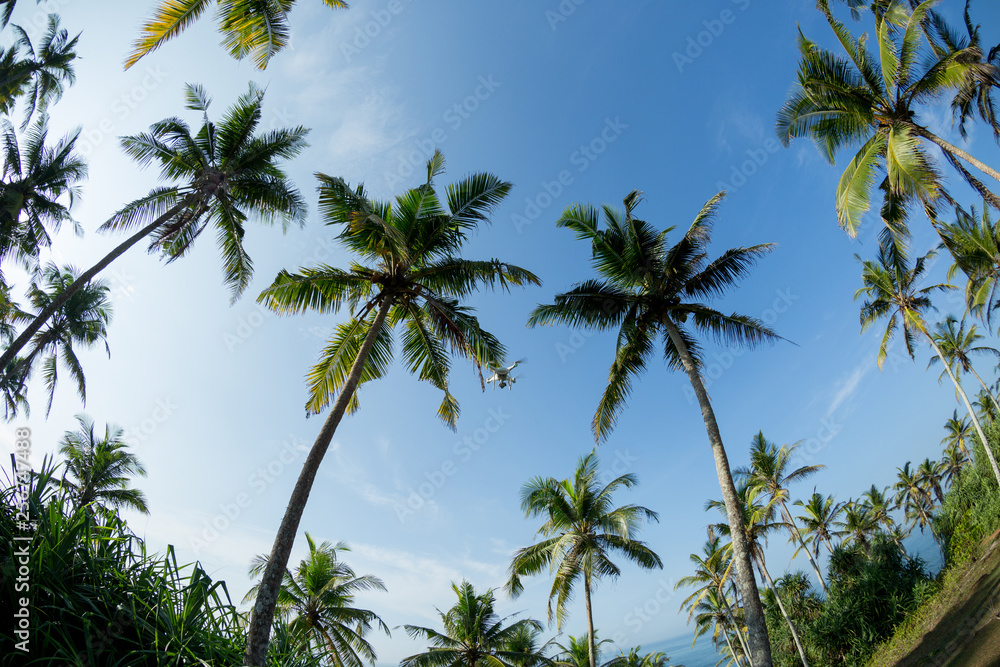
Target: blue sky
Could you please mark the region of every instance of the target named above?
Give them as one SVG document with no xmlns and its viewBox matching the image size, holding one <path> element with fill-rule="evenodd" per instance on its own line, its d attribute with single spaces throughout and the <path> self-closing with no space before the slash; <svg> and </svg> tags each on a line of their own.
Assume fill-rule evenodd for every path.
<svg viewBox="0 0 1000 667">
<path fill-rule="evenodd" d="M 715 250 L 772 241 L 778 246 L 741 287 L 716 305 L 762 318 L 789 341 L 747 352 L 706 344 L 710 392 L 733 466 L 743 465 L 751 439 L 758 430 L 777 443 L 803 441 L 801 462 L 827 466 L 792 492 L 801 498 L 816 488 L 844 500 L 893 481 L 897 466 L 939 456 L 943 424 L 956 406 L 954 392 L 925 370 L 929 351 L 922 347 L 915 363 L 895 352 L 881 372 L 874 366 L 878 332 L 858 333 L 858 254 L 872 256 L 878 226 L 869 223 L 853 241 L 837 225 L 833 196 L 843 165 L 830 166 L 805 139 L 779 148 L 773 122 L 795 78 L 797 28 L 824 44 L 833 36 L 812 0 L 599 3 L 573 0 L 497 4 L 359 0 L 338 13 L 313 0 L 300 1 L 292 14 L 293 43 L 263 73 L 228 58 L 208 17 L 125 73 L 120 65 L 152 3 L 117 3 L 114 12 L 94 12 L 90 2 L 50 2 L 80 39 L 77 83 L 52 111 L 53 136 L 80 126 L 91 174 L 74 214 L 87 231 L 83 238 L 61 233 L 51 259 L 88 267 L 118 242 L 95 231 L 114 210 L 156 184 L 156 172 L 137 170 L 119 151 L 114 136 L 140 132 L 161 117 L 183 115 L 182 84 L 202 83 L 213 96 L 215 118 L 253 81 L 267 87 L 264 126 L 308 126 L 310 148 L 287 169 L 312 206 L 307 226 L 287 233 L 253 223 L 246 236 L 256 275 L 244 298 L 230 307 L 216 250 L 209 236 L 184 260 L 168 265 L 136 248 L 105 273 L 116 295 L 110 360 L 101 349 L 83 354 L 89 386 L 86 409 L 66 384 L 59 389 L 50 418 L 44 419 L 42 387 L 32 387 L 33 415 L 4 427 L 0 437 L 10 449 L 15 426 L 32 427 L 36 468 L 80 412 L 123 426 L 150 474 L 136 483 L 148 496 L 151 514 L 129 522 L 155 549 L 174 544 L 182 561 L 200 560 L 239 600 L 251 584 L 245 573 L 252 555 L 267 552 L 302 462 L 322 422 L 304 417 L 305 377 L 331 329 L 346 315 L 278 318 L 253 301 L 282 268 L 350 262 L 315 215 L 315 171 L 343 177 L 384 198 L 419 183 L 422 165 L 436 146 L 447 155 L 446 183 L 476 171 L 490 171 L 516 184 L 492 222 L 470 241 L 465 256 L 511 261 L 537 272 L 543 287 L 475 297 L 482 323 L 505 342 L 512 358 L 528 358 L 514 391 L 481 391 L 473 368 L 456 362 L 451 379 L 463 412 L 455 434 L 434 417 L 440 395 L 396 366 L 385 379 L 362 390 L 362 411 L 342 423 L 317 479 L 301 526 L 319 539 L 348 541 L 355 571 L 382 576 L 389 590 L 360 600 L 391 625 L 436 625 L 435 609 L 452 605 L 451 582 L 467 578 L 480 588 L 501 588 L 512 551 L 531 543 L 540 522 L 522 517 L 518 489 L 533 475 L 564 477 L 595 444 L 589 427 L 613 355 L 614 337 L 558 328 L 526 329 L 530 309 L 591 275 L 588 247 L 553 223 L 574 202 L 618 204 L 634 188 L 646 193 L 636 215 L 661 227 L 687 225 L 705 202 L 722 188 L 728 191 L 714 237 Z M 643 377 L 611 438 L 598 449 L 608 474 L 635 472 L 641 485 L 619 500 L 647 505 L 661 515 L 639 535 L 664 559 L 664 570 L 648 573 L 627 566 L 620 580 L 602 582 L 595 592 L 595 622 L 601 634 L 628 648 L 689 632 L 672 583 L 689 572 L 687 555 L 700 549 L 707 524 L 720 518 L 703 507 L 720 492 L 701 416 L 685 378 L 654 363 Z M 499 596 L 499 609 L 544 618 L 549 579 L 538 576 L 514 602 Z M 373 636 L 380 663 L 390 664 L 421 649 L 399 629 L 389 638 Z M 777 535 L 767 549 L 771 572 L 808 568 Z M 13 18 L 38 37 L 47 6 L 24 2 Z M 989 164 L 999 163 L 992 138 L 977 127 L 969 146 Z M 995 44 L 998 8 L 979 1 L 973 14 Z M 945 110 L 924 119 L 951 142 L 964 145 Z M 587 627 L 579 599 L 563 631 L 580 635 Z M 928 224 L 916 221 L 914 245 L 921 251 L 935 244 Z M 961 298 L 944 295 L 938 315 L 962 314 Z M 940 7 L 955 20 L 960 3 L 950 0 Z M 306 549 L 300 535 L 292 562 Z M 931 272 L 942 279 L 946 261 Z"/>
</svg>

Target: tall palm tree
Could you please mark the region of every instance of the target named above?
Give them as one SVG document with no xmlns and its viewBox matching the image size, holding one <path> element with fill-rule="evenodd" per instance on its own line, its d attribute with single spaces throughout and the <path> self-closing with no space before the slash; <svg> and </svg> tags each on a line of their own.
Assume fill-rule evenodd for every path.
<svg viewBox="0 0 1000 667">
<path fill-rule="evenodd" d="M 791 472 L 788 468 L 798 444 L 784 445 L 780 448 L 766 439 L 761 431 L 753 437 L 750 452 L 750 466 L 737 469 L 734 473 L 750 485 L 760 488 L 768 494 L 772 502 L 776 503 L 790 534 L 790 540 L 803 548 L 812 566 L 824 593 L 828 592 L 819 564 L 805 545 L 803 538 L 787 506 L 789 495 L 788 484 L 804 479 L 826 466 L 820 465 L 803 466 Z"/>
<path fill-rule="evenodd" d="M 721 543 L 721 537 L 710 531 L 708 539 L 702 548 L 702 554 L 692 554 L 688 557 L 695 567 L 694 574 L 680 578 L 675 584 L 674 589 L 682 587 L 695 586 L 695 590 L 681 603 L 681 609 L 689 608 L 688 622 L 690 622 L 699 603 L 714 590 L 718 592 L 717 601 L 722 602 L 744 654 L 749 655 L 748 645 L 725 592 L 726 584 L 731 581 L 731 558 L 727 557 L 729 549 Z"/>
<path fill-rule="evenodd" d="M 944 468 L 940 462 L 932 462 L 928 457 L 917 467 L 917 474 L 927 493 L 928 498 L 933 493 L 939 506 L 944 500 L 944 495 L 941 484 L 944 473 Z"/>
<path fill-rule="evenodd" d="M 896 525 L 890 513 L 897 508 L 887 487 L 880 490 L 874 483 L 870 488 L 863 493 L 858 503 L 866 510 L 868 518 L 878 527 L 883 528 L 888 532 Z"/>
<path fill-rule="evenodd" d="M 79 183 L 87 176 L 87 165 L 74 151 L 77 135 L 66 136 L 54 146 L 46 145 L 48 134 L 46 119 L 43 115 L 33 126 L 21 143 L 10 122 L 0 121 L 3 145 L 3 165 L 0 180 L 0 280 L 3 280 L 2 267 L 12 258 L 25 268 L 37 273 L 40 248 L 51 246 L 50 228 L 53 234 L 58 231 L 63 222 L 70 222 L 78 233 L 83 232 L 70 215 L 70 207 L 79 192 Z M 68 200 L 65 204 L 60 201 L 64 196 Z"/>
<path fill-rule="evenodd" d="M 787 528 L 782 521 L 777 521 L 774 500 L 763 502 L 757 499 L 764 490 L 760 487 L 741 483 L 738 489 L 742 512 L 740 525 L 750 549 L 751 555 L 763 579 L 774 593 L 779 609 L 786 621 L 804 667 L 809 667 L 809 662 L 797 631 L 780 597 L 776 591 L 776 585 L 767 568 L 764 552 L 768 536 L 775 531 Z M 715 525 L 717 529 L 723 534 L 732 536 L 729 523 Z M 724 510 L 724 503 L 711 499 L 707 504 L 706 509 L 713 508 Z M 756 659 L 752 658 L 753 665 L 757 664 Z"/>
<path fill-rule="evenodd" d="M 945 425 L 946 435 L 941 442 L 947 447 L 956 446 L 964 454 L 966 458 L 971 458 L 971 452 L 967 442 L 973 430 L 972 424 L 967 416 L 962 416 L 960 419 L 956 409 Z"/>
<path fill-rule="evenodd" d="M 291 617 L 289 628 L 315 646 L 317 653 L 324 655 L 334 664 L 343 667 L 363 667 L 366 663 L 374 664 L 377 658 L 375 650 L 365 637 L 375 625 L 388 635 L 389 629 L 379 616 L 369 610 L 354 607 L 356 594 L 364 592 L 387 590 L 381 579 L 371 575 L 356 575 L 353 569 L 338 557 L 338 552 L 351 551 L 343 541 L 334 545 L 326 540 L 318 545 L 306 531 L 309 554 L 293 572 L 286 570 L 279 593 L 278 606 L 280 612 Z M 267 566 L 267 556 L 256 556 L 250 569 L 250 575 L 257 578 Z M 244 603 L 254 598 L 259 587 L 257 583 L 245 596 Z"/>
<path fill-rule="evenodd" d="M 124 439 L 124 430 L 107 423 L 102 437 L 96 433 L 93 420 L 84 415 L 77 415 L 79 429 L 75 432 L 65 432 L 59 443 L 59 451 L 65 458 L 63 484 L 70 489 L 76 506 L 90 511 L 93 507 L 136 510 L 145 514 L 149 513 L 145 496 L 140 490 L 129 487 L 129 483 L 134 476 L 146 476 L 146 471 L 135 455 L 128 451 L 128 446 Z"/>
<path fill-rule="evenodd" d="M 922 313 L 931 308 L 930 294 L 934 292 L 952 288 L 953 286 L 938 284 L 918 289 L 918 283 L 926 268 L 925 262 L 934 253 L 929 253 L 915 261 L 913 268 L 907 268 L 905 260 L 893 251 L 891 244 L 881 243 L 876 261 L 868 260 L 863 262 L 863 287 L 856 291 L 855 298 L 865 297 L 860 314 L 862 333 L 883 318 L 889 319 L 880 344 L 877 360 L 880 369 L 886 357 L 888 346 L 898 327 L 902 327 L 903 337 L 908 353 L 914 357 L 914 337 L 922 334 L 940 359 L 945 360 L 944 354 L 924 322 Z M 944 366 L 967 409 L 979 436 L 984 444 L 988 442 L 969 400 L 949 364 L 944 361 Z M 1000 471 L 990 446 L 985 446 L 986 451 L 999 486 Z"/>
<path fill-rule="evenodd" d="M 871 191 L 879 171 L 886 175 L 883 185 L 888 209 L 898 209 L 914 199 L 930 206 L 942 191 L 940 180 L 923 140 L 935 144 L 959 164 L 962 160 L 1000 182 L 1000 172 L 933 133 L 918 117 L 922 102 L 932 101 L 944 92 L 957 90 L 982 73 L 981 53 L 971 47 L 947 53 L 925 55 L 921 48 L 922 25 L 933 2 L 924 2 L 909 12 L 898 2 L 876 19 L 875 43 L 878 57 L 866 48 L 866 38 L 856 39 L 830 12 L 827 0 L 817 0 L 848 58 L 830 52 L 800 34 L 799 45 L 801 56 L 797 83 L 778 116 L 776 132 L 786 147 L 794 137 L 811 136 L 825 157 L 832 163 L 840 149 L 853 144 L 862 144 L 841 177 L 836 198 L 839 223 L 853 237 L 870 205 Z M 899 211 L 883 210 L 883 217 L 897 236 L 906 232 Z"/>
<path fill-rule="evenodd" d="M 939 361 L 949 364 L 955 376 L 960 378 L 962 372 L 972 373 L 988 396 L 992 399 L 995 408 L 1000 413 L 1000 405 L 991 391 L 972 365 L 971 355 L 991 355 L 995 358 L 1000 357 L 1000 351 L 988 346 L 975 344 L 984 338 L 976 333 L 976 326 L 972 324 L 966 332 L 964 319 L 960 324 L 954 317 L 948 317 L 944 323 L 938 323 L 933 334 L 934 339 L 942 353 L 942 357 L 932 357 L 928 363 L 928 367 Z M 942 370 L 941 379 L 946 374 Z"/>
<path fill-rule="evenodd" d="M 841 535 L 835 530 L 838 518 L 846 509 L 844 503 L 836 503 L 834 496 L 824 496 L 814 490 L 814 494 L 805 502 L 798 500 L 794 504 L 801 507 L 804 514 L 798 518 L 802 523 L 805 534 L 805 542 L 812 542 L 814 556 L 818 558 L 820 544 L 825 544 L 832 555 L 833 550 L 832 539 Z"/>
<path fill-rule="evenodd" d="M 309 376 L 307 412 L 320 413 L 336 394 L 336 400 L 306 459 L 279 528 L 252 615 L 244 664 L 262 667 L 281 573 L 287 561 L 315 476 L 343 414 L 356 410 L 358 385 L 382 376 L 392 361 L 392 328 L 402 328 L 402 350 L 407 369 L 445 394 L 437 414 L 453 429 L 460 409 L 448 386 L 449 351 L 480 365 L 501 360 L 505 349 L 497 339 L 482 329 L 471 308 L 459 303 L 478 289 L 540 284 L 535 274 L 497 259 L 478 261 L 463 259 L 458 254 L 470 233 L 489 221 L 488 215 L 509 192 L 511 185 L 488 173 L 474 174 L 446 188 L 444 202 L 436 194 L 432 180 L 444 170 L 444 158 L 438 151 L 427 163 L 427 181 L 387 202 L 371 201 L 363 186 L 352 189 L 344 180 L 319 173 L 320 212 L 328 224 L 342 226 L 338 239 L 367 263 L 352 263 L 350 270 L 326 266 L 302 269 L 296 275 L 283 271 L 257 299 L 279 315 L 302 313 L 311 309 L 330 314 L 349 304 L 353 317 L 338 327 Z"/>
<path fill-rule="evenodd" d="M 757 319 L 738 314 L 726 315 L 701 302 L 724 294 L 745 276 L 757 260 L 774 248 L 769 244 L 730 249 L 709 263 L 706 253 L 722 192 L 707 202 L 679 242 L 668 247 L 666 233 L 632 215 L 642 196 L 635 190 L 624 199 L 625 212 L 604 205 L 605 229 L 600 228 L 598 209 L 584 204 L 568 208 L 556 225 L 572 229 L 580 239 L 591 242 L 593 265 L 601 278 L 586 281 L 555 297 L 555 304 L 536 307 L 528 326 L 558 324 L 602 330 L 619 329 L 618 343 L 607 386 L 592 424 L 598 442 L 610 433 L 632 389 L 632 382 L 655 354 L 654 345 L 660 335 L 669 369 L 685 371 L 698 399 L 715 463 L 727 515 L 734 534 L 736 579 L 745 608 L 752 659 L 755 667 L 770 667 L 771 659 L 765 619 L 746 541 L 741 530 L 739 501 L 715 414 L 700 373 L 704 363 L 692 328 L 732 347 L 750 347 L 780 338 Z"/>
<path fill-rule="evenodd" d="M 956 220 L 952 224 L 937 220 L 935 226 L 954 263 L 949 272 L 949 279 L 960 269 L 968 278 L 965 290 L 966 303 L 969 311 L 978 317 L 990 328 L 993 312 L 998 305 L 997 289 L 1000 285 L 1000 225 L 991 219 L 988 207 L 984 201 L 982 216 L 978 216 L 975 206 L 966 211 L 960 206 L 955 206 Z"/>
<path fill-rule="evenodd" d="M 560 629 L 567 615 L 566 606 L 577 583 L 583 581 L 590 647 L 590 667 L 596 667 L 597 661 L 592 611 L 592 588 L 596 580 L 606 577 L 617 578 L 621 569 L 610 560 L 612 555 L 621 555 L 645 569 L 662 568 L 660 557 L 642 542 L 633 537 L 643 519 L 658 521 L 658 515 L 647 508 L 635 505 L 613 507 L 612 496 L 619 489 L 629 489 L 637 484 L 637 477 L 631 473 L 620 476 L 601 487 L 596 451 L 580 459 L 571 478 L 561 481 L 551 478 L 534 477 L 521 489 L 521 506 L 527 517 L 545 516 L 547 520 L 537 533 L 549 538 L 515 552 L 508 570 L 510 577 L 504 589 L 514 598 L 524 590 L 521 578 L 548 570 L 556 572 L 549 596 L 549 622 L 554 616 Z M 553 598 L 557 602 L 553 614 Z"/>
<path fill-rule="evenodd" d="M 903 509 L 907 520 L 919 527 L 922 533 L 925 527 L 932 524 L 932 500 L 919 472 L 911 470 L 909 460 L 902 468 L 897 468 L 898 474 L 898 480 L 893 487 L 897 491 L 896 500 L 897 504 Z"/>
<path fill-rule="evenodd" d="M 443 632 L 420 626 L 403 625 L 406 632 L 414 639 L 420 638 L 428 640 L 431 645 L 426 652 L 410 656 L 401 661 L 401 667 L 441 667 L 451 665 L 457 667 L 515 667 L 519 662 L 534 657 L 510 648 L 511 643 L 524 626 L 540 631 L 543 625 L 532 619 L 524 619 L 505 625 L 510 617 L 499 618 L 493 609 L 495 600 L 492 590 L 477 595 L 469 582 L 463 581 L 461 586 L 453 584 L 453 589 L 458 597 L 457 603 L 445 613 L 439 612 L 443 627 Z"/>
<path fill-rule="evenodd" d="M 846 545 L 857 542 L 867 553 L 870 547 L 872 538 L 879 530 L 879 524 L 872 511 L 865 504 L 851 500 L 845 505 L 843 521 L 839 521 L 835 524 L 841 529 L 840 533 L 843 538 L 841 544 Z"/>
<path fill-rule="evenodd" d="M 157 188 L 118 211 L 100 228 L 104 231 L 124 231 L 143 226 L 84 273 L 61 294 L 65 300 L 140 240 L 152 236 L 150 251 L 159 251 L 171 261 L 186 254 L 195 240 L 210 223 L 215 227 L 217 240 L 223 260 L 225 280 L 234 301 L 249 284 L 253 265 L 243 245 L 245 221 L 254 216 L 269 225 L 280 219 L 285 230 L 291 223 L 304 224 L 306 206 L 302 197 L 286 177 L 277 162 L 295 157 L 305 146 L 306 129 L 299 127 L 258 133 L 264 92 L 252 85 L 226 113 L 220 124 L 210 121 L 207 114 L 211 100 L 201 86 L 186 85 L 187 109 L 202 112 L 203 124 L 195 134 L 180 118 L 168 118 L 152 125 L 149 132 L 121 139 L 125 152 L 142 166 L 159 163 L 162 177 L 175 182 L 171 185 Z M 4 368 L 63 303 L 57 299 L 44 308 L 0 357 L 0 369 Z"/>
<path fill-rule="evenodd" d="M 17 38 L 9 48 L 0 48 L 0 114 L 9 115 L 18 99 L 25 99 L 25 117 L 22 124 L 22 130 L 28 126 L 35 112 L 44 114 L 48 106 L 59 99 L 67 86 L 75 82 L 73 62 L 77 57 L 75 48 L 80 35 L 70 38 L 66 30 L 60 28 L 58 14 L 49 14 L 47 29 L 37 47 L 33 46 L 27 32 L 17 25 L 12 26 Z M 9 2 L 3 11 L 13 10 L 13 2 Z M 3 17 L 4 26 L 9 14 Z"/>
<path fill-rule="evenodd" d="M 223 44 L 231 56 L 237 59 L 250 58 L 258 69 L 264 70 L 272 57 L 288 45 L 290 40 L 288 16 L 296 0 L 269 1 L 251 0 L 162 0 L 150 19 L 142 26 L 140 38 L 133 43 L 133 51 L 125 61 L 125 70 L 135 64 L 139 59 L 158 48 L 166 41 L 176 36 L 196 20 L 213 4 L 217 4 L 219 31 L 223 36 Z M 348 8 L 347 3 L 340 0 L 322 0 L 330 8 Z"/>
<path fill-rule="evenodd" d="M 42 271 L 42 286 L 32 283 L 27 296 L 36 312 L 44 310 L 57 301 L 61 302 L 54 315 L 32 340 L 30 349 L 19 367 L 8 369 L 7 382 L 14 382 L 19 378 L 26 379 L 41 358 L 43 379 L 48 392 L 46 417 L 51 409 L 58 377 L 59 360 L 63 362 L 75 382 L 82 402 L 86 405 L 86 383 L 83 369 L 74 349 L 75 344 L 81 344 L 88 348 L 103 342 L 110 357 L 110 349 L 106 341 L 107 328 L 112 316 L 112 308 L 109 296 L 110 288 L 105 281 L 95 280 L 65 299 L 60 299 L 78 279 L 78 271 L 72 267 L 60 268 L 50 263 Z"/>
</svg>

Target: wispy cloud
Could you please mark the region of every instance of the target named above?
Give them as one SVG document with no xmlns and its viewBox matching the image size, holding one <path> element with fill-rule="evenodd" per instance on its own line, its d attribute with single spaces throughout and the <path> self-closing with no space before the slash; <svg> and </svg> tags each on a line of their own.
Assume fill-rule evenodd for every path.
<svg viewBox="0 0 1000 667">
<path fill-rule="evenodd" d="M 828 407 L 825 413 L 825 418 L 830 418 L 843 405 L 853 397 L 857 392 L 862 381 L 868 374 L 875 365 L 871 359 L 866 358 L 860 362 L 855 368 L 840 380 L 835 383 L 835 391 Z"/>
</svg>

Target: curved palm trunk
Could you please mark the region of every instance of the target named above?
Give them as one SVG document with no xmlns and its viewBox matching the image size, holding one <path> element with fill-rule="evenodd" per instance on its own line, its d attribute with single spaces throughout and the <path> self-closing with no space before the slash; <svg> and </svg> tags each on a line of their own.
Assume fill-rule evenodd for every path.
<svg viewBox="0 0 1000 667">
<path fill-rule="evenodd" d="M 741 592 L 744 605 L 751 659 L 755 667 L 772 667 L 771 650 L 763 610 L 752 567 L 749 546 L 747 542 L 736 489 L 713 409 L 693 359 L 674 323 L 665 316 L 662 322 L 682 362 L 699 402 L 714 457 L 732 539 L 737 585 Z"/>
<path fill-rule="evenodd" d="M 595 636 L 592 616 L 591 595 L 591 588 L 590 573 L 585 571 L 584 576 L 585 600 L 588 626 L 589 660 L 590 667 L 596 667 L 596 653 Z"/>
<path fill-rule="evenodd" d="M 251 618 L 244 660 L 245 665 L 253 667 L 264 667 L 271 627 L 281 581 L 287 566 L 296 533 L 317 472 L 334 434 L 359 383 L 363 369 L 378 333 L 382 327 L 392 303 L 392 298 L 383 298 L 375 319 L 359 350 L 345 383 L 336 400 L 308 455 L 287 506 L 263 575 Z"/>
<path fill-rule="evenodd" d="M 1000 470 L 990 444 L 986 438 L 978 419 L 964 390 L 961 386 L 950 366 L 947 362 L 939 347 L 928 332 L 922 330 L 941 361 L 953 382 L 959 394 L 969 413 L 977 433 L 981 439 L 987 456 L 997 481 L 1000 486 Z"/>
<path fill-rule="evenodd" d="M 728 630 L 727 630 L 724 625 L 722 633 L 726 639 L 726 642 L 734 661 L 737 666 L 741 666 L 742 662 L 739 657 L 735 650 L 730 638 Z"/>
<path fill-rule="evenodd" d="M 997 412 L 997 415 L 1000 416 L 1000 405 L 993 393 L 971 365 L 970 364 L 969 370 L 976 378 L 979 382 L 984 390 L 990 398 Z"/>
<path fill-rule="evenodd" d="M 911 129 L 920 136 L 934 143 L 947 153 L 949 153 L 965 161 L 996 180 L 1000 183 L 1000 173 L 991 167 L 982 162 L 967 152 L 953 145 L 937 136 L 925 128 L 917 125 L 911 125 Z"/>
<path fill-rule="evenodd" d="M 0 358 L 0 369 L 5 369 L 17 354 L 53 315 L 61 307 L 78 291 L 90 281 L 101 271 L 134 245 L 179 213 L 196 199 L 197 195 L 192 193 L 151 223 L 134 234 L 114 249 L 93 266 L 82 274 L 65 290 L 36 316 L 23 332 L 11 343 Z"/>
<path fill-rule="evenodd" d="M 725 594 L 720 590 L 721 595 L 735 633 L 743 651 L 743 653 L 749 663 L 750 667 L 753 667 L 748 646 L 744 637 L 736 616 Z"/>
<path fill-rule="evenodd" d="M 805 543 L 792 517 L 791 516 L 783 499 L 779 503 L 784 517 L 789 526 L 790 531 L 801 546 L 806 554 L 817 576 L 824 593 L 828 595 L 828 590 L 817 562 L 814 558 L 808 547 Z"/>
<path fill-rule="evenodd" d="M 805 652 L 797 632 L 782 602 L 775 585 L 765 565 L 762 556 L 757 562 L 759 569 L 773 592 L 777 601 L 780 610 L 785 619 L 797 648 L 799 655 L 804 667 L 810 667 Z"/>
</svg>

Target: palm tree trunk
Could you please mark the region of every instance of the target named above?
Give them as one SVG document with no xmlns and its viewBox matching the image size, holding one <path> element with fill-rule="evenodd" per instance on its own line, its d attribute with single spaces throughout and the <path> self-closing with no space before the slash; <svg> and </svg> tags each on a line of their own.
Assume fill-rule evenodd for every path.
<svg viewBox="0 0 1000 667">
<path fill-rule="evenodd" d="M 736 569 L 736 581 L 743 598 L 751 657 L 754 667 L 773 667 L 770 646 L 762 605 L 753 570 L 737 493 L 716 419 L 708 396 L 694 361 L 675 324 L 667 317 L 663 317 L 662 322 L 682 362 L 699 402 L 714 457 L 730 530 Z"/>
<path fill-rule="evenodd" d="M 384 297 L 371 327 L 364 340 L 343 387 L 336 400 L 307 457 L 288 504 L 277 534 L 261 583 L 251 618 L 244 660 L 245 665 L 253 667 L 264 667 L 273 617 L 282 578 L 287 566 L 295 536 L 318 469 L 349 403 L 355 392 L 374 342 L 383 325 L 393 300 L 388 297 Z"/>
<path fill-rule="evenodd" d="M 998 403 L 997 399 L 986 384 L 970 364 L 969 369 L 979 382 L 991 400 L 997 412 L 998 417 L 1000 417 L 1000 403 Z"/>
<path fill-rule="evenodd" d="M 991 167 L 980 161 L 970 154 L 942 139 L 923 127 L 914 124 L 909 126 L 917 135 L 927 139 L 939 146 L 944 151 L 964 160 L 984 173 L 990 176 L 1000 183 L 1000 173 Z"/>
<path fill-rule="evenodd" d="M 761 572 L 774 594 L 780 610 L 786 621 L 791 633 L 804 667 L 810 667 L 805 653 L 797 632 L 782 602 L 775 585 L 765 565 L 762 556 L 757 562 Z"/>
<path fill-rule="evenodd" d="M 727 644 L 734 661 L 737 666 L 741 667 L 742 663 L 738 655 L 735 650 L 728 632 L 724 626 L 722 632 L 726 639 Z"/>
<path fill-rule="evenodd" d="M 584 571 L 584 581 L 585 599 L 588 627 L 589 661 L 590 667 L 596 667 L 596 650 L 595 637 L 592 614 L 591 597 L 591 590 L 590 571 Z"/>
<path fill-rule="evenodd" d="M 794 537 L 802 547 L 811 563 L 824 593 L 828 595 L 828 590 L 817 562 L 813 557 L 803 539 L 800 532 L 791 516 L 783 499 L 780 499 L 779 503 L 785 519 L 788 523 L 791 532 Z"/>
<path fill-rule="evenodd" d="M 738 620 L 724 592 L 720 590 L 720 595 L 721 595 L 725 605 L 735 633 L 745 656 L 749 662 L 749 667 L 753 667 L 753 664 L 750 658 L 750 653 L 741 629 L 739 626 Z"/>
<path fill-rule="evenodd" d="M 990 463 L 999 487 L 1000 485 L 1000 470 L 990 444 L 986 438 L 978 419 L 966 394 L 961 386 L 947 361 L 933 338 L 926 330 L 922 330 L 944 366 L 955 386 L 970 415 L 977 433 L 982 441 L 986 454 Z"/>
<path fill-rule="evenodd" d="M 0 369 L 6 369 L 16 355 L 51 317 L 61 307 L 78 291 L 99 273 L 121 255 L 160 226 L 175 216 L 192 203 L 197 197 L 196 192 L 188 195 L 177 204 L 148 225 L 134 234 L 114 249 L 92 267 L 82 274 L 65 290 L 36 316 L 27 327 L 8 347 L 0 357 Z"/>
</svg>

